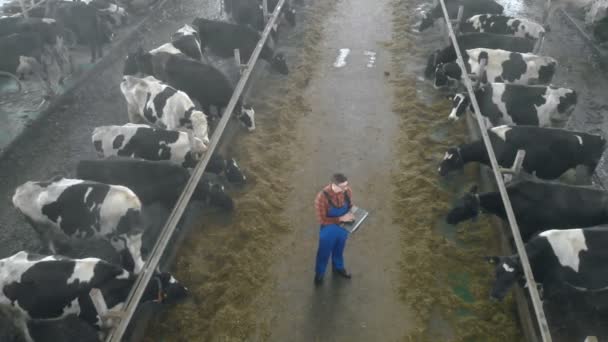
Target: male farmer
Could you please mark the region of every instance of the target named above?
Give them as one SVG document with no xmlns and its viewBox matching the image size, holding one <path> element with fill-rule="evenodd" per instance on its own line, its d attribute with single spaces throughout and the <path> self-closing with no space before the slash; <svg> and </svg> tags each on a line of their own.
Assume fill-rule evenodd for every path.
<svg viewBox="0 0 608 342">
<path fill-rule="evenodd" d="M 343 252 L 349 232 L 339 225 L 344 222 L 350 222 L 354 220 L 354 216 L 350 211 L 352 207 L 352 191 L 348 186 L 347 178 L 341 172 L 333 175 L 331 183 L 325 187 L 317 195 L 315 201 L 315 208 L 320 225 L 319 244 L 317 253 L 314 283 L 317 287 L 322 284 L 323 279 L 330 253 L 332 256 L 333 272 L 338 275 L 348 279 L 352 276 L 345 269 L 343 257 Z"/>
</svg>

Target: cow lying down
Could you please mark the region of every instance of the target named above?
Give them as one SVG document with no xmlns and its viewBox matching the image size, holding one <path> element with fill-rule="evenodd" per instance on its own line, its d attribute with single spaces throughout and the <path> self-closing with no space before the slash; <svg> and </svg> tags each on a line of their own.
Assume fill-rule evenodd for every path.
<svg viewBox="0 0 608 342">
<path fill-rule="evenodd" d="M 479 87 L 475 91 L 475 95 L 481 114 L 489 119 L 492 125 L 511 124 L 549 127 L 556 123 L 565 123 L 570 117 L 577 103 L 577 93 L 573 89 L 550 86 L 532 86 L 516 84 L 496 83 L 489 83 Z M 473 114 L 472 105 L 468 93 L 459 93 L 453 96 L 447 97 L 452 101 L 453 106 L 449 116 L 449 120 L 458 120 L 465 112 L 468 107 Z"/>
<path fill-rule="evenodd" d="M 478 48 L 466 50 L 467 54 L 463 56 L 467 73 L 473 74 L 477 81 L 484 83 L 495 82 L 506 83 L 525 84 L 529 85 L 536 84 L 549 84 L 554 76 L 557 66 L 557 62 L 554 58 L 526 53 L 519 53 L 497 49 Z M 448 86 L 450 82 L 462 82 L 463 78 L 463 71 L 455 61 L 450 63 L 439 64 L 435 71 L 435 77 L 434 86 L 437 88 Z"/>
<path fill-rule="evenodd" d="M 59 319 L 73 314 L 97 328 L 108 328 L 107 321 L 102 322 L 88 294 L 92 288 L 99 289 L 109 309 L 121 309 L 125 304 L 128 295 L 137 277 L 120 267 L 96 258 L 72 259 L 56 255 L 43 256 L 22 251 L 14 255 L 0 260 L 0 288 L 0 304 L 12 306 L 24 313 L 27 318 L 45 320 Z M 179 283 L 168 273 L 155 272 L 140 302 L 174 303 L 188 296 L 188 289 Z"/>
<path fill-rule="evenodd" d="M 551 180 L 559 177 L 568 170 L 580 165 L 587 166 L 589 176 L 593 173 L 606 147 L 606 140 L 600 136 L 560 129 L 543 128 L 528 126 L 499 126 L 488 129 L 488 133 L 499 165 L 506 168 L 512 167 L 518 150 L 524 150 L 526 154 L 523 161 L 523 170 L 539 178 Z M 473 142 L 454 147 L 448 149 L 438 169 L 440 175 L 445 176 L 451 171 L 462 169 L 466 163 L 477 162 L 490 165 L 489 159 L 485 145 L 481 139 Z"/>
<path fill-rule="evenodd" d="M 511 183 L 506 187 L 520 230 L 522 238 L 526 241 L 535 234 L 548 229 L 567 229 L 579 227 L 590 227 L 608 223 L 608 192 L 594 189 L 589 187 L 572 186 L 560 184 L 525 181 Z M 450 210 L 447 216 L 447 223 L 454 224 L 477 217 L 481 212 L 490 213 L 506 220 L 506 215 L 501 197 L 499 192 L 489 192 L 478 194 L 476 185 Z"/>
<path fill-rule="evenodd" d="M 71 250 L 72 239 L 83 239 L 100 238 L 108 240 L 116 251 L 120 253 L 125 267 L 137 273 L 141 271 L 144 263 L 141 253 L 143 231 L 141 213 L 141 202 L 134 192 L 123 186 L 105 184 L 77 179 L 56 178 L 49 181 L 30 181 L 18 186 L 12 198 L 12 203 L 24 216 L 48 246 L 52 253 L 57 253 L 57 247 L 64 252 Z"/>
<path fill-rule="evenodd" d="M 526 243 L 526 250 L 534 276 L 535 280 L 542 285 L 544 298 L 550 298 L 563 290 L 577 291 L 583 293 L 594 293 L 608 289 L 608 260 L 608 255 L 605 251 L 608 240 L 608 228 L 588 228 L 584 229 L 550 230 L 541 233 Z M 506 296 L 510 288 L 518 281 L 525 281 L 522 265 L 518 255 L 499 257 L 495 256 L 486 258 L 490 263 L 496 265 L 494 284 L 491 291 L 491 298 L 501 300 Z"/>
</svg>

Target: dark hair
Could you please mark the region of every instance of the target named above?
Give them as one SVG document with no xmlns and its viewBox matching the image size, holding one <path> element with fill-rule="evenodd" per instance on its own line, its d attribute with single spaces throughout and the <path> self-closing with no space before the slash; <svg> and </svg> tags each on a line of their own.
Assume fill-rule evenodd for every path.
<svg viewBox="0 0 608 342">
<path fill-rule="evenodd" d="M 340 184 L 348 181 L 347 177 L 344 174 L 340 173 L 335 173 L 332 177 L 332 182 L 335 184 Z"/>
</svg>

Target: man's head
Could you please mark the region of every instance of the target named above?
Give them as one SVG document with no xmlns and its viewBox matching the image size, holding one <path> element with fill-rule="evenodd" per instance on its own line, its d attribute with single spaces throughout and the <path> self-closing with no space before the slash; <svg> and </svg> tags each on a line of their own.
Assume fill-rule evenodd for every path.
<svg viewBox="0 0 608 342">
<path fill-rule="evenodd" d="M 332 181 L 331 186 L 332 190 L 336 193 L 340 193 L 345 191 L 346 190 L 348 186 L 348 182 L 347 178 L 344 174 L 340 173 L 337 173 L 332 176 Z"/>
</svg>

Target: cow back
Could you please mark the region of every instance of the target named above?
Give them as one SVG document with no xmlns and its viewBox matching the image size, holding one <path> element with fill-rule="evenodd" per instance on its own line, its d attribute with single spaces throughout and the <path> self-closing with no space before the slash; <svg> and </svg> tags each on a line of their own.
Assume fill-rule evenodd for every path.
<svg viewBox="0 0 608 342">
<path fill-rule="evenodd" d="M 178 198 L 189 177 L 188 171 L 181 167 L 169 162 L 156 161 L 156 162 L 128 159 L 111 158 L 104 160 L 85 160 L 79 161 L 76 171 L 77 177 L 93 181 L 107 183 L 122 185 L 129 188 L 140 198 L 143 203 L 147 204 L 159 201 L 165 201 L 174 200 Z"/>
</svg>

